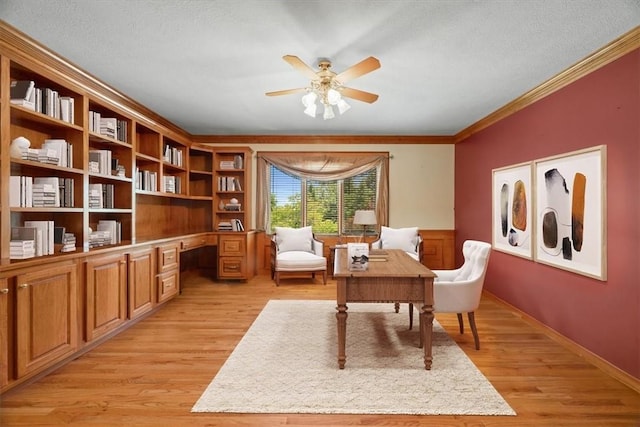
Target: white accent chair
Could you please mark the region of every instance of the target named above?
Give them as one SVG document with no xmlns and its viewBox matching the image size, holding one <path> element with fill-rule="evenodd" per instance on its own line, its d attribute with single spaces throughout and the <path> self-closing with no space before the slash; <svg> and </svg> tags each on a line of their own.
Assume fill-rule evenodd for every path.
<svg viewBox="0 0 640 427">
<path fill-rule="evenodd" d="M 380 238 L 377 240 L 371 243 L 371 249 L 402 249 L 413 258 L 422 263 L 423 251 L 423 241 L 418 231 L 418 227 L 396 228 L 392 228 L 384 226 L 381 226 Z"/>
<path fill-rule="evenodd" d="M 279 287 L 280 281 L 281 273 L 311 273 L 313 279 L 318 271 L 323 273 L 323 282 L 326 286 L 327 278 L 327 261 L 323 254 L 323 243 L 314 237 L 312 231 L 311 226 L 299 228 L 276 227 L 271 240 L 271 276 Z"/>
<path fill-rule="evenodd" d="M 423 256 L 423 240 L 416 227 L 398 228 L 393 228 L 382 226 L 379 239 L 371 243 L 371 249 L 401 249 L 417 261 L 422 262 Z M 399 311 L 400 303 L 395 303 L 394 307 L 397 314 Z"/>
<path fill-rule="evenodd" d="M 464 264 L 460 268 L 453 270 L 432 270 L 437 276 L 434 282 L 434 313 L 456 313 L 458 318 L 460 333 L 464 334 L 464 326 L 462 313 L 467 313 L 470 325 L 474 338 L 476 351 L 480 348 L 474 313 L 478 308 L 491 251 L 491 245 L 485 242 L 473 240 L 466 240 L 463 245 Z M 413 304 L 409 303 L 409 330 L 413 324 Z"/>
</svg>

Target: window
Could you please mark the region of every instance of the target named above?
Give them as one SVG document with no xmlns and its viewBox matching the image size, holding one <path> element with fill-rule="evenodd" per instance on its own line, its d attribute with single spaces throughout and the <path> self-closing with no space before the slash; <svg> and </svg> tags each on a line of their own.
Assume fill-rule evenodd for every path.
<svg viewBox="0 0 640 427">
<path fill-rule="evenodd" d="M 377 171 L 375 167 L 349 178 L 325 181 L 301 178 L 285 172 L 271 163 L 270 168 L 270 211 L 271 227 L 279 226 L 296 227 L 311 225 L 315 234 L 353 234 L 362 231 L 352 224 L 354 214 L 357 209 L 375 209 L 377 190 Z"/>
<path fill-rule="evenodd" d="M 257 209 L 255 225 L 257 229 L 271 233 L 274 226 L 302 227 L 311 224 L 315 233 L 330 234 L 345 234 L 360 233 L 360 228 L 354 228 L 352 223 L 355 210 L 375 210 L 379 225 L 386 225 L 388 221 L 388 200 L 389 152 L 258 152 L 257 157 L 256 204 Z"/>
</svg>

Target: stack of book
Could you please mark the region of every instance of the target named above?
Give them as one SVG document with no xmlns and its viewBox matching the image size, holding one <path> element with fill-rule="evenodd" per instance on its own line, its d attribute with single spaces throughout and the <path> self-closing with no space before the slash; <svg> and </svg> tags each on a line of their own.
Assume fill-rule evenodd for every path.
<svg viewBox="0 0 640 427">
<path fill-rule="evenodd" d="M 36 242 L 38 229 L 34 227 L 12 227 L 11 231 L 10 252 L 10 259 L 25 259 L 34 257 L 36 254 Z"/>
<path fill-rule="evenodd" d="M 33 179 L 32 192 L 33 197 L 32 204 L 33 207 L 60 207 L 60 202 L 59 177 L 36 177 Z"/>
<path fill-rule="evenodd" d="M 232 160 L 228 161 L 220 161 L 220 169 L 235 169 L 235 162 Z"/>
<path fill-rule="evenodd" d="M 24 222 L 24 228 L 37 228 L 35 241 L 36 251 L 36 256 L 50 255 L 54 253 L 54 221 L 44 220 L 29 220 Z"/>
<path fill-rule="evenodd" d="M 232 223 L 229 221 L 222 221 L 218 223 L 218 231 L 234 231 Z"/>
<path fill-rule="evenodd" d="M 121 243 L 121 222 L 114 220 L 99 220 L 97 227 L 98 232 L 104 232 L 108 233 L 108 240 L 107 244 L 117 244 Z"/>
<path fill-rule="evenodd" d="M 76 250 L 76 239 L 74 233 L 67 233 L 65 227 L 54 227 L 54 248 L 55 252 L 59 252 L 63 253 L 72 252 Z"/>
</svg>

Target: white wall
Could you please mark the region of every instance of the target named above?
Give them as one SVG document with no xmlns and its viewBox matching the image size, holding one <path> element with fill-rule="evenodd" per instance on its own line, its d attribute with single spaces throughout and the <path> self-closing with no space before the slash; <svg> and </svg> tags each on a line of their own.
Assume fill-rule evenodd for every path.
<svg viewBox="0 0 640 427">
<path fill-rule="evenodd" d="M 367 145 L 363 144 L 346 145 L 334 144 L 321 145 L 317 144 L 254 144 L 249 146 L 254 150 L 254 154 L 261 151 L 327 151 L 331 152 L 348 151 L 388 151 L 392 156 L 390 163 L 390 227 L 416 226 L 422 229 L 454 229 L 454 155 L 455 149 L 453 144 L 394 144 L 390 145 L 378 144 Z M 253 161 L 252 188 L 256 188 L 256 162 Z M 255 191 L 253 191 L 253 210 L 255 216 Z M 255 218 L 252 218 L 252 226 L 255 226 Z"/>
</svg>

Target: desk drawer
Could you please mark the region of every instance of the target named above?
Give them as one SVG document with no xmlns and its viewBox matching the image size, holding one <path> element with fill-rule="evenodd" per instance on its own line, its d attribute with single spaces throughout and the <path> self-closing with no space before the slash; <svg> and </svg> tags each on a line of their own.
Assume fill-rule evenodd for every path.
<svg viewBox="0 0 640 427">
<path fill-rule="evenodd" d="M 218 277 L 222 279 L 236 279 L 245 277 L 245 257 L 220 257 L 218 264 Z"/>
<path fill-rule="evenodd" d="M 172 243 L 170 244 L 164 245 L 157 247 L 158 261 L 158 273 L 162 273 L 171 270 L 177 270 L 179 266 L 178 246 L 177 243 Z"/>
<path fill-rule="evenodd" d="M 185 251 L 194 249 L 205 246 L 207 243 L 207 237 L 203 235 L 202 236 L 198 236 L 182 239 L 181 244 L 181 248 L 180 246 L 181 251 Z"/>
</svg>

